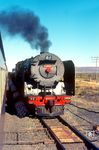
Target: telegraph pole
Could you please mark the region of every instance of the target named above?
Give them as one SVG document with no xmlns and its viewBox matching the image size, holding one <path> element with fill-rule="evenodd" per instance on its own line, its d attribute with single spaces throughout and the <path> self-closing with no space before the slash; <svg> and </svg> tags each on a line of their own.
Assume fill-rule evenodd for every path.
<svg viewBox="0 0 99 150">
<path fill-rule="evenodd" d="M 99 57 L 97 55 L 96 57 L 92 57 L 93 62 L 94 61 L 96 69 L 95 75 L 96 81 L 97 83 L 97 79 L 98 67 Z"/>
</svg>

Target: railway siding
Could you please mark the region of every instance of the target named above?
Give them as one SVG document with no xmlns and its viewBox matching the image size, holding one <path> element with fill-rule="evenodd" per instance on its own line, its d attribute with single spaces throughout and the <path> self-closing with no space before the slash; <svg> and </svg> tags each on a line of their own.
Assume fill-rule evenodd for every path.
<svg viewBox="0 0 99 150">
<path fill-rule="evenodd" d="M 74 126 L 75 127 L 90 140 L 96 144 L 98 148 L 99 146 L 99 134 L 97 134 L 95 128 L 94 130 L 94 126 L 97 126 L 99 123 L 99 114 L 98 112 L 90 111 L 86 109 L 84 109 L 81 107 L 77 107 L 74 105 L 70 105 L 69 103 L 69 105 L 65 107 L 65 113 L 63 117 L 62 115 L 63 119 L 64 119 Z"/>
</svg>

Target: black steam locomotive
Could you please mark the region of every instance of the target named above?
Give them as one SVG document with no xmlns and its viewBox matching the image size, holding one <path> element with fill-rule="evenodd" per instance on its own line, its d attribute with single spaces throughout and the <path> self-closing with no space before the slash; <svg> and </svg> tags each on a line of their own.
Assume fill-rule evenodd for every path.
<svg viewBox="0 0 99 150">
<path fill-rule="evenodd" d="M 53 54 L 48 52 L 46 52 L 40 54 L 33 58 L 33 57 L 17 63 L 16 66 L 14 74 L 14 84 L 20 96 L 20 100 L 24 102 L 24 104 L 28 110 L 32 113 L 34 113 L 40 116 L 56 116 L 64 113 L 64 105 L 71 102 L 71 98 L 75 93 L 75 69 L 74 65 L 72 61 L 61 61 L 60 58 Z M 16 107 L 18 107 L 17 104 Z"/>
</svg>

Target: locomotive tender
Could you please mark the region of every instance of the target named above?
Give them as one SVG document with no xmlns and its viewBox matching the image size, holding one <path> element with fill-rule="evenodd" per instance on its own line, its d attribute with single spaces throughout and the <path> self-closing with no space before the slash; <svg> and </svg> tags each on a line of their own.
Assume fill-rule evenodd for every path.
<svg viewBox="0 0 99 150">
<path fill-rule="evenodd" d="M 60 115 L 64 113 L 64 105 L 71 102 L 71 98 L 75 93 L 75 69 L 74 65 L 72 61 L 66 61 L 62 62 L 60 58 L 57 56 L 51 53 L 47 52 L 43 52 L 35 57 L 34 58 L 32 57 L 23 61 L 21 61 L 16 64 L 15 71 L 15 83 L 18 91 L 22 97 L 22 101 L 24 101 L 25 105 L 31 113 L 35 113 L 39 116 L 55 116 Z"/>
</svg>

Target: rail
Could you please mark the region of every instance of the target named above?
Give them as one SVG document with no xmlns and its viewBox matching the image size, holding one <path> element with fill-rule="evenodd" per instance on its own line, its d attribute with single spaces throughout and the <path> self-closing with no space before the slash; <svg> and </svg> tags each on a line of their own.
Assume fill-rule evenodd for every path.
<svg viewBox="0 0 99 150">
<path fill-rule="evenodd" d="M 94 144 L 85 136 L 73 126 L 72 126 L 68 123 L 62 118 L 60 116 L 56 117 L 58 118 L 60 122 L 61 122 L 65 125 L 69 127 L 74 133 L 82 139 L 88 149 L 89 150 L 99 150 L 99 148 Z"/>
<path fill-rule="evenodd" d="M 66 150 L 66 149 L 63 145 L 62 143 L 51 129 L 43 119 L 41 119 L 41 123 L 45 126 L 43 127 L 46 127 L 54 140 L 55 140 L 57 148 L 60 150 Z"/>
<path fill-rule="evenodd" d="M 64 141 L 66 141 L 66 140 L 68 141 L 68 139 L 65 140 L 64 138 L 66 137 L 64 136 L 62 140 L 62 136 L 59 135 L 58 137 L 57 134 L 59 132 L 61 133 L 61 135 L 62 135 L 62 127 L 64 131 L 65 131 L 63 135 L 66 133 L 66 129 L 64 130 L 64 127 L 66 127 L 67 128 L 67 132 L 69 132 L 69 130 L 71 130 L 71 132 L 73 132 L 75 136 L 74 137 L 76 139 L 75 141 L 73 141 L 74 143 L 79 143 L 79 142 L 82 143 L 83 142 L 88 150 L 99 150 L 99 148 L 95 144 L 92 143 L 92 141 L 89 140 L 85 135 L 82 134 L 80 131 L 77 130 L 75 127 L 70 125 L 67 121 L 64 120 L 63 118 L 61 118 L 60 116 L 57 117 L 58 122 L 59 121 L 59 123 L 60 123 L 65 126 L 64 127 L 60 125 L 61 127 L 59 127 L 59 124 L 55 126 L 55 125 L 53 125 L 53 123 L 50 122 L 51 124 L 50 124 L 46 120 L 42 118 L 42 119 L 40 119 L 41 122 L 45 128 L 47 128 L 51 136 L 52 136 L 53 139 L 53 138 L 56 144 L 57 149 L 59 149 L 59 150 L 66 150 L 66 145 L 65 145 L 66 144 Z M 60 128 L 61 130 L 57 132 L 58 128 Z M 68 144 L 69 142 L 66 143 Z M 76 140 L 78 140 L 77 142 Z M 68 134 L 67 137 L 68 137 Z M 53 121 L 52 121 L 53 122 Z M 56 123 L 57 124 L 57 123 Z M 76 142 L 75 142 L 76 141 Z"/>
</svg>

